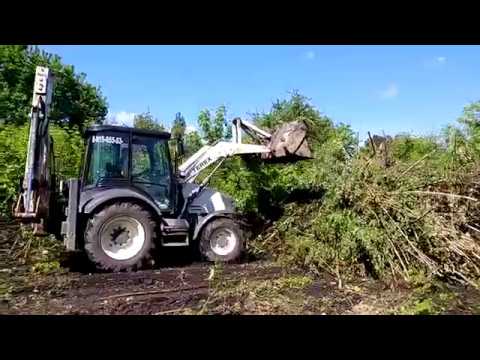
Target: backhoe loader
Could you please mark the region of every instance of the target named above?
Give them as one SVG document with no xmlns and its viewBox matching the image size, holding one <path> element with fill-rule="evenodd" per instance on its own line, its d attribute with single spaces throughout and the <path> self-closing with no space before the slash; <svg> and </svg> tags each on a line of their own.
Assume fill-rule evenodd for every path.
<svg viewBox="0 0 480 360">
<path fill-rule="evenodd" d="M 153 247 L 195 247 L 205 260 L 225 262 L 239 259 L 245 247 L 242 214 L 238 213 L 231 198 L 207 186 L 209 179 L 226 158 L 233 156 L 259 156 L 265 161 L 295 161 L 311 158 L 311 152 L 306 139 L 307 129 L 304 123 L 295 121 L 284 125 L 272 135 L 252 124 L 237 118 L 232 121 L 232 140 L 205 145 L 176 169 L 172 165 L 169 148 L 170 133 L 121 126 L 95 125 L 87 129 L 85 134 L 86 148 L 80 178 L 59 181 L 55 178 L 53 141 L 49 133 L 49 114 L 52 104 L 54 77 L 49 68 L 37 67 L 34 87 L 27 157 L 24 176 L 13 212 L 15 217 L 21 221 L 32 225 L 36 235 L 58 234 L 68 251 L 85 251 L 89 259 L 98 269 L 112 271 L 139 269 L 150 259 Z M 212 171 L 199 183 L 194 182 L 198 175 L 209 166 L 218 162 Z M 243 132 L 250 135 L 255 143 L 242 143 Z"/>
</svg>

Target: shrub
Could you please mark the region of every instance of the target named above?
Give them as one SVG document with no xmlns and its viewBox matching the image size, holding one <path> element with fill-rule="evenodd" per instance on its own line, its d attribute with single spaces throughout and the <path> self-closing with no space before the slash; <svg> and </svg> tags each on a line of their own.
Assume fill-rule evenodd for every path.
<svg viewBox="0 0 480 360">
<path fill-rule="evenodd" d="M 11 206 L 18 194 L 21 179 L 24 173 L 28 142 L 29 125 L 18 126 L 12 125 L 3 125 L 0 129 L 0 165 L 2 169 L 0 173 L 0 215 L 5 216 L 9 216 L 11 211 Z M 74 128 L 65 129 L 56 125 L 51 125 L 50 132 L 54 142 L 55 163 L 57 178 L 63 178 L 78 177 L 83 157 L 83 140 L 78 130 Z"/>
</svg>

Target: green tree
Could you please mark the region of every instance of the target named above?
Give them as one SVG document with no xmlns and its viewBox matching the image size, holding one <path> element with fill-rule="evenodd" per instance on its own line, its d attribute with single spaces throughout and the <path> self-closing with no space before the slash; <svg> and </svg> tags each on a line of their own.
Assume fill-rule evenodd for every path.
<svg viewBox="0 0 480 360">
<path fill-rule="evenodd" d="M 202 140 L 198 132 L 197 131 L 193 131 L 186 134 L 185 139 L 185 153 L 187 157 L 194 154 L 196 152 L 202 147 Z"/>
<path fill-rule="evenodd" d="M 461 117 L 457 120 L 464 127 L 463 132 L 464 135 L 462 140 L 466 141 L 465 142 L 465 149 L 462 149 L 457 142 L 457 150 L 463 150 L 477 158 L 480 157 L 480 101 L 476 101 L 468 105 L 464 108 Z M 461 136 L 457 133 L 455 138 L 460 140 Z"/>
<path fill-rule="evenodd" d="M 158 119 L 154 118 L 152 114 L 149 112 L 139 114 L 135 115 L 134 120 L 134 127 L 137 128 L 151 130 L 162 131 L 165 129 L 164 127 Z"/>
<path fill-rule="evenodd" d="M 28 123 L 36 66 L 48 66 L 55 75 L 55 87 L 53 99 L 53 104 L 50 115 L 50 120 L 55 123 L 72 128 L 78 127 L 81 132 L 90 124 L 102 122 L 107 114 L 107 105 L 106 100 L 103 96 L 100 89 L 88 83 L 84 73 L 76 73 L 73 66 L 63 64 L 60 57 L 43 51 L 36 47 L 21 45 L 0 45 L 0 121 L 5 124 L 22 125 Z"/>
<path fill-rule="evenodd" d="M 470 134 L 477 133 L 480 128 L 480 101 L 476 101 L 468 105 L 464 108 L 461 116 L 458 120 L 461 124 L 465 125 Z"/>
<path fill-rule="evenodd" d="M 172 126 L 171 133 L 173 139 L 182 140 L 184 139 L 186 127 L 186 123 L 184 117 L 179 113 L 181 112 L 177 113 Z"/>
<path fill-rule="evenodd" d="M 288 99 L 276 101 L 269 112 L 264 114 L 254 114 L 254 121 L 259 127 L 273 131 L 284 123 L 300 119 L 308 125 L 308 140 L 313 152 L 315 160 L 280 165 L 262 162 L 257 158 L 245 159 L 236 157 L 226 161 L 212 180 L 212 186 L 231 195 L 242 210 L 258 212 L 265 214 L 270 213 L 270 206 L 281 206 L 296 191 L 301 191 L 307 189 L 320 189 L 326 184 L 335 183 L 342 165 L 349 159 L 356 149 L 356 139 L 350 127 L 342 124 L 335 126 L 329 118 L 321 114 L 310 102 L 306 97 L 295 91 Z"/>
<path fill-rule="evenodd" d="M 18 194 L 19 180 L 23 175 L 25 167 L 26 155 L 26 151 L 28 142 L 29 128 L 28 124 L 18 126 L 11 124 L 0 126 L 0 166 L 2 170 L 0 173 L 0 216 L 9 216 L 11 210 L 10 206 Z M 55 159 L 55 170 L 58 179 L 65 179 L 78 177 L 81 169 L 81 165 L 83 158 L 84 144 L 84 140 L 77 128 L 72 129 L 52 124 L 50 127 L 50 133 L 53 139 Z"/>
<path fill-rule="evenodd" d="M 205 141 L 206 141 L 210 144 L 222 139 L 227 139 L 231 137 L 231 127 L 227 125 L 226 116 L 226 107 L 222 105 L 218 107 L 215 113 L 215 116 L 213 116 L 208 109 L 202 110 L 199 115 L 198 120 L 198 124 L 202 132 L 202 135 Z"/>
</svg>

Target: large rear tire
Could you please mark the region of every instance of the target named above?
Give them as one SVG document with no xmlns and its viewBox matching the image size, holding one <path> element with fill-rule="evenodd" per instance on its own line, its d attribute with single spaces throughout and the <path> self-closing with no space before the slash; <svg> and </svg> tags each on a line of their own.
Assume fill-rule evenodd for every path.
<svg viewBox="0 0 480 360">
<path fill-rule="evenodd" d="M 234 220 L 227 218 L 220 218 L 212 221 L 206 225 L 201 234 L 199 246 L 200 252 L 205 259 L 212 262 L 231 262 L 239 260 L 244 250 L 244 234 L 240 226 Z"/>
<path fill-rule="evenodd" d="M 111 271 L 127 271 L 140 269 L 151 256 L 151 251 L 154 246 L 155 228 L 155 224 L 150 213 L 139 205 L 126 202 L 124 203 L 117 203 L 103 209 L 90 218 L 87 224 L 85 232 L 85 250 L 88 257 L 92 263 L 94 263 L 97 269 Z"/>
</svg>

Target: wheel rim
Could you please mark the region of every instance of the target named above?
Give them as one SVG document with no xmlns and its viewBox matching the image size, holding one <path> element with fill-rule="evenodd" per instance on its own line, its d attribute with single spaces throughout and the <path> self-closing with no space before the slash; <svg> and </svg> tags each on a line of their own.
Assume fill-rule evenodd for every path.
<svg viewBox="0 0 480 360">
<path fill-rule="evenodd" d="M 99 233 L 100 237 L 101 246 L 106 255 L 116 260 L 126 260 L 132 258 L 138 254 L 142 249 L 146 239 L 144 227 L 142 225 L 139 221 L 131 217 L 125 216 L 120 216 L 109 220 L 102 226 Z"/>
<path fill-rule="evenodd" d="M 237 241 L 237 238 L 234 232 L 228 229 L 220 229 L 215 231 L 212 235 L 210 240 L 210 244 L 212 251 L 216 254 L 221 256 L 225 256 L 231 253 L 235 249 Z"/>
</svg>

